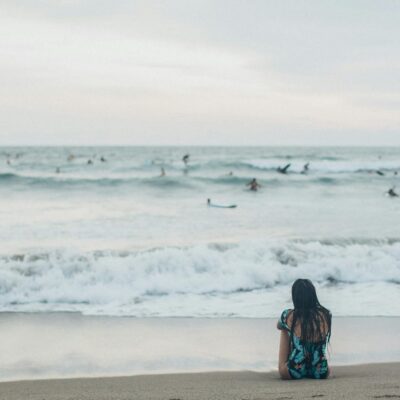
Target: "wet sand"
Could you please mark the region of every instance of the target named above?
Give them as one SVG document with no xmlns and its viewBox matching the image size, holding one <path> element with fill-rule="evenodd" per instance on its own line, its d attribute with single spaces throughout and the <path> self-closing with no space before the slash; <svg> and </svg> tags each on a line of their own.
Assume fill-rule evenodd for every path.
<svg viewBox="0 0 400 400">
<path fill-rule="evenodd" d="M 363 365 L 335 367 L 331 378 L 323 381 L 308 380 L 296 381 L 281 381 L 276 372 L 265 373 L 251 372 L 223 372 L 153 375 L 126 377 L 46 380 L 10 382 L 0 383 L 0 399 L 15 400 L 62 400 L 83 399 L 109 400 L 118 399 L 181 400 L 214 399 L 228 400 L 273 399 L 279 400 L 300 399 L 383 399 L 387 398 L 400 399 L 400 363 L 388 363 L 384 364 L 367 364 Z"/>
<path fill-rule="evenodd" d="M 0 382 L 12 381 L 124 376 L 228 371 L 250 371 L 263 373 L 276 370 L 280 332 L 276 329 L 276 319 L 231 319 L 179 318 L 130 318 L 86 316 L 67 313 L 44 314 L 0 313 Z M 400 331 L 400 318 L 378 317 L 360 318 L 358 317 L 334 318 L 332 339 L 329 348 L 330 366 L 379 363 L 400 362 L 400 344 L 393 332 Z"/>
</svg>

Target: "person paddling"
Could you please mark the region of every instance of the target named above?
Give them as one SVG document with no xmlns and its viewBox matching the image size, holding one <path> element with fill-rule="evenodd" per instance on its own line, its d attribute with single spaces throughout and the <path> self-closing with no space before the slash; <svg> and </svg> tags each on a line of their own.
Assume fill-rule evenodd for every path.
<svg viewBox="0 0 400 400">
<path fill-rule="evenodd" d="M 387 191 L 387 194 L 391 197 L 399 197 L 399 196 L 395 191 L 395 187 L 391 188 Z"/>
<path fill-rule="evenodd" d="M 260 189 L 261 187 L 261 185 L 257 182 L 256 178 L 254 178 L 245 186 L 249 186 L 249 189 L 253 191 L 257 191 L 259 187 Z"/>
<path fill-rule="evenodd" d="M 291 165 L 291 163 L 286 164 L 284 167 L 280 167 L 280 165 L 277 169 L 277 172 L 284 174 L 286 174 Z"/>
<path fill-rule="evenodd" d="M 185 154 L 182 159 L 183 163 L 184 161 L 185 166 L 188 164 L 190 156 L 189 154 Z"/>
</svg>

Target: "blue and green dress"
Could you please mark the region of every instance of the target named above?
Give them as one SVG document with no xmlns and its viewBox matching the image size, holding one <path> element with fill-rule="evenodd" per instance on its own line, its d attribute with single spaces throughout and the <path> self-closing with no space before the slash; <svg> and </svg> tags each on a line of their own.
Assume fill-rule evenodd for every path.
<svg viewBox="0 0 400 400">
<path fill-rule="evenodd" d="M 323 379 L 327 378 L 329 374 L 327 356 L 326 358 L 327 347 L 330 337 L 330 333 L 329 331 L 324 340 L 319 342 L 304 342 L 292 332 L 287 323 L 287 318 L 291 309 L 287 309 L 282 312 L 279 322 L 280 329 L 288 331 L 291 341 L 290 339 L 291 346 L 288 358 L 287 365 L 290 376 L 294 379 L 308 378 L 319 379 Z"/>
</svg>

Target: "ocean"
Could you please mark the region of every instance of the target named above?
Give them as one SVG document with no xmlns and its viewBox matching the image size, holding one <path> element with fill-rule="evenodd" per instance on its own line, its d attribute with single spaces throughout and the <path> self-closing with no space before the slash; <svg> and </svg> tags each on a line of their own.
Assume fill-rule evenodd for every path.
<svg viewBox="0 0 400 400">
<path fill-rule="evenodd" d="M 290 289 L 295 278 L 309 278 L 315 283 L 321 302 L 337 316 L 400 316 L 400 198 L 387 196 L 388 189 L 400 183 L 400 148 L 264 147 L 1 147 L 0 155 L 0 311 L 32 313 L 43 312 L 77 312 L 86 315 L 150 317 L 239 317 L 254 318 L 277 317 L 282 309 L 291 306 Z M 256 192 L 250 191 L 246 185 L 255 177 L 262 187 Z M 207 198 L 215 205 L 238 205 L 234 208 L 207 207 Z M 276 169 L 291 163 L 286 175 Z M 191 155 L 186 166 L 181 158 L 186 154 Z M 162 167 L 166 176 L 160 176 Z"/>
</svg>

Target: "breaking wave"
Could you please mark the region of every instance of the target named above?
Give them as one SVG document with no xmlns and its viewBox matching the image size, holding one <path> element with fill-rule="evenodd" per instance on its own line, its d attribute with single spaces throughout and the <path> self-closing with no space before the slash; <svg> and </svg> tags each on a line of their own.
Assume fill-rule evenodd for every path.
<svg viewBox="0 0 400 400">
<path fill-rule="evenodd" d="M 221 297 L 255 291 L 267 291 L 280 286 L 289 286 L 296 278 L 309 278 L 321 285 L 353 285 L 382 282 L 400 285 L 400 240 L 353 240 L 301 241 L 255 241 L 236 244 L 212 244 L 181 248 L 170 247 L 134 252 L 101 251 L 86 253 L 79 253 L 63 250 L 40 254 L 25 254 L 0 257 L 0 311 L 78 311 L 88 314 L 99 314 L 138 315 L 137 306 L 155 297 L 166 298 L 176 295 L 189 295 Z M 217 309 L 216 314 L 224 312 Z"/>
</svg>

